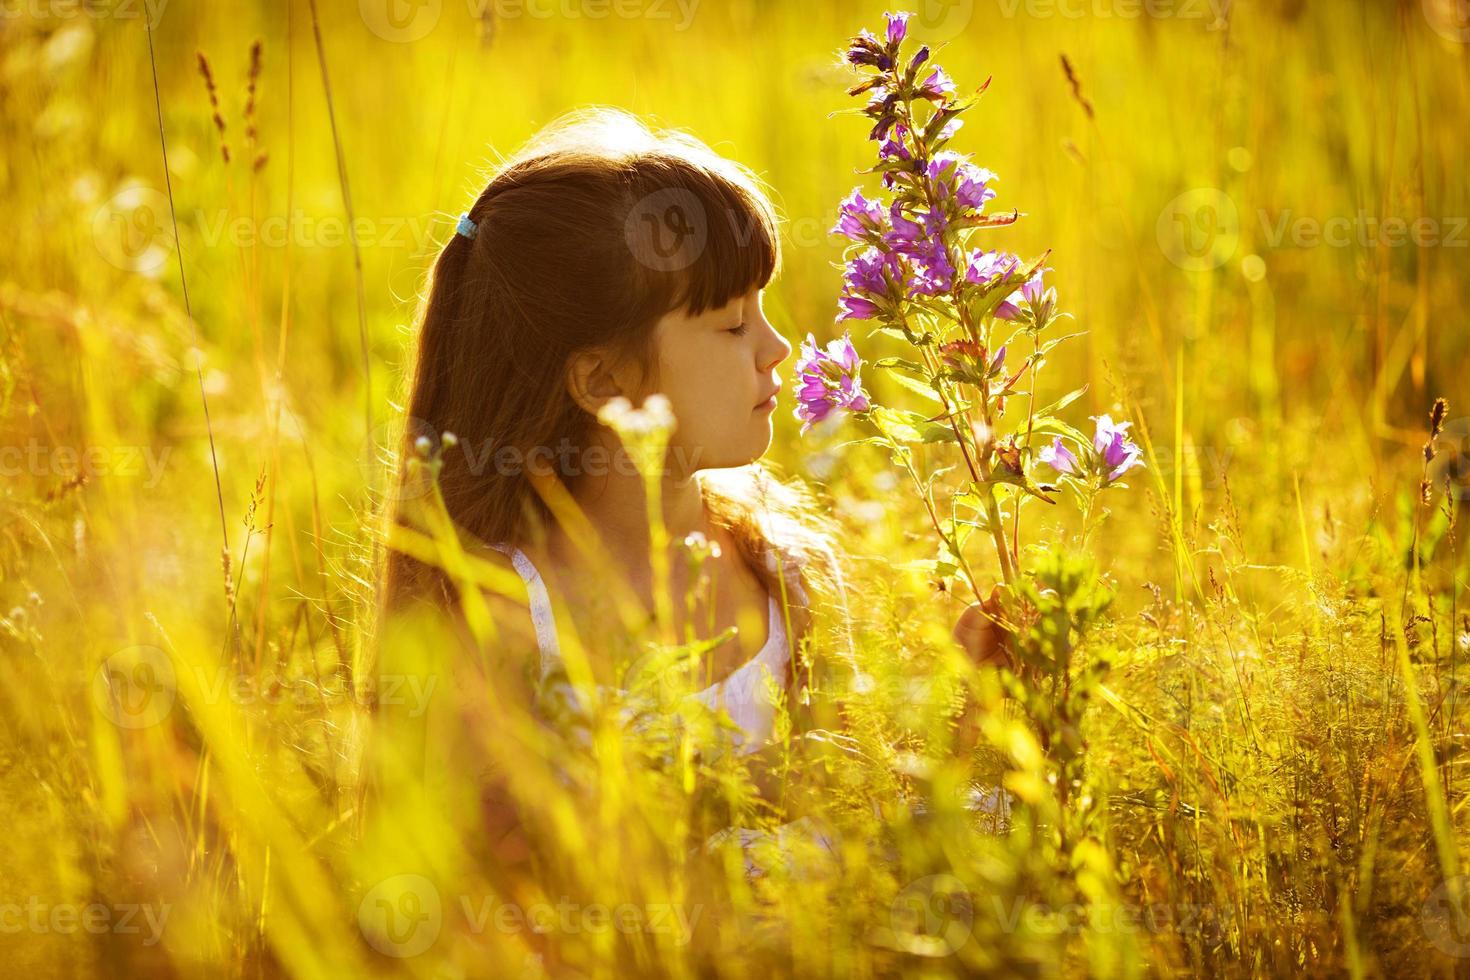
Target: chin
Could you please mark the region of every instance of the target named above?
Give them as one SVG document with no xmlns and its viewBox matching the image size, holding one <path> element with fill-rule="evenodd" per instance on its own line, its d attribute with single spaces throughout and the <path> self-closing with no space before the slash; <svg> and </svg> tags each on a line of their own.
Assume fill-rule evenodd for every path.
<svg viewBox="0 0 1470 980">
<path fill-rule="evenodd" d="M 687 449 L 683 451 L 693 470 L 738 468 L 757 461 L 767 453 L 773 441 L 773 428 L 769 414 L 763 424 L 755 425 L 746 434 L 730 433 L 728 438 L 718 440 L 716 445 L 706 443 L 695 449 Z"/>
<path fill-rule="evenodd" d="M 738 463 L 732 465 L 742 466 L 748 465 L 757 461 L 764 457 L 770 446 L 770 440 L 768 439 L 762 443 L 758 450 L 749 454 Z"/>
</svg>

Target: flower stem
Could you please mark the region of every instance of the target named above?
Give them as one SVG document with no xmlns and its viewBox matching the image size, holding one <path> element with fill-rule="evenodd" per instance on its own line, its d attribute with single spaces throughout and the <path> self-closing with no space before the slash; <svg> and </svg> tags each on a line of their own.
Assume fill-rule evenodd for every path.
<svg viewBox="0 0 1470 980">
<path fill-rule="evenodd" d="M 914 482 L 937 534 L 955 556 L 961 570 L 977 602 L 983 603 L 984 600 L 973 572 L 959 547 L 958 534 L 953 542 L 945 535 L 928 491 L 909 461 L 905 447 L 896 447 L 898 451 L 894 452 Z"/>
<path fill-rule="evenodd" d="M 1016 577 L 1011 550 L 1007 543 L 1003 522 L 990 479 L 990 470 L 984 447 L 976 445 L 974 457 L 970 454 L 965 434 L 960 427 L 941 384 L 936 387 L 981 499 L 990 533 L 995 544 L 1003 581 L 1010 586 Z M 919 169 L 916 180 L 932 213 L 937 211 L 939 204 L 924 170 L 929 151 L 923 139 L 923 131 L 914 124 L 911 100 L 903 100 L 903 119 L 914 141 L 914 157 Z M 955 243 L 948 241 L 947 229 L 940 235 L 951 265 L 954 270 L 953 299 L 962 324 L 970 338 L 979 340 L 962 299 L 963 265 L 955 261 L 963 256 L 963 250 Z M 981 393 L 987 433 L 993 433 L 988 390 Z M 931 353 L 923 347 L 923 354 L 931 370 L 938 374 L 938 367 L 933 363 Z M 968 409 L 965 420 L 969 422 Z"/>
<path fill-rule="evenodd" d="M 974 484 L 978 488 L 987 519 L 987 523 L 996 547 L 1003 581 L 1009 586 L 1014 582 L 1015 574 L 998 506 L 994 497 L 993 486 L 989 481 L 990 473 L 983 446 L 977 444 L 975 454 L 971 455 L 965 435 L 956 420 L 956 415 L 942 384 L 936 390 L 959 444 Z M 925 348 L 921 351 L 930 369 L 938 373 L 939 367 L 932 362 L 932 353 Z M 965 421 L 970 422 L 967 409 Z M 971 429 L 968 423 L 964 429 Z M 987 410 L 987 429 L 989 415 Z"/>
</svg>

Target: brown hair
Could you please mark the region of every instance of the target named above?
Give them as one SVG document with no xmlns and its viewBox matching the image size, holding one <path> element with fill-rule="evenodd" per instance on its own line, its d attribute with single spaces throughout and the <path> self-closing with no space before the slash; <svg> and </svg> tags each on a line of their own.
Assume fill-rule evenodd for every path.
<svg viewBox="0 0 1470 980">
<path fill-rule="evenodd" d="M 554 518 L 525 472 L 475 464 L 503 447 L 527 454 L 540 447 L 586 448 L 598 421 L 571 397 L 564 378 L 571 356 L 595 348 L 637 364 L 647 385 L 657 385 L 653 329 L 662 315 L 681 308 L 696 316 L 770 282 L 780 264 L 778 217 L 756 176 L 686 133 L 652 129 L 626 112 L 597 108 L 576 111 L 545 128 L 498 169 L 467 214 L 479 228 L 473 238 L 455 233 L 435 262 L 423 305 L 401 447 L 453 431 L 460 447 L 445 447 L 439 479 L 449 515 L 462 532 L 479 542 L 523 544 Z M 819 515 L 811 492 L 758 463 L 698 475 L 712 521 L 730 529 L 751 566 L 765 577 L 768 546 L 778 545 L 781 569 L 813 599 L 840 583 L 830 522 Z M 383 581 L 384 609 L 417 595 L 447 604 L 453 595 L 444 574 L 401 553 L 391 552 Z M 390 520 L 401 518 L 394 493 L 386 503 Z"/>
</svg>

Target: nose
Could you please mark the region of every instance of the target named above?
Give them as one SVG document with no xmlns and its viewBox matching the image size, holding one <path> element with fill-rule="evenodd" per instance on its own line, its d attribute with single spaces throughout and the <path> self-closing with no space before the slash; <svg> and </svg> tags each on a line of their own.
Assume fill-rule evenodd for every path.
<svg viewBox="0 0 1470 980">
<path fill-rule="evenodd" d="M 771 339 L 771 346 L 764 351 L 765 358 L 762 363 L 762 370 L 768 371 L 772 370 L 787 359 L 793 350 L 792 346 L 767 320 L 766 327 Z"/>
</svg>

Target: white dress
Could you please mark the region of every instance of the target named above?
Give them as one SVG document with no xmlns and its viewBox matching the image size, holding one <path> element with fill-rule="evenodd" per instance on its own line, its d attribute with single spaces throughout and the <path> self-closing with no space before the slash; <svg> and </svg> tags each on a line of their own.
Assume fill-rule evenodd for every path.
<svg viewBox="0 0 1470 980">
<path fill-rule="evenodd" d="M 757 751 L 773 735 L 776 710 L 766 680 L 767 675 L 781 681 L 791 656 L 780 605 L 774 595 L 768 595 L 768 634 L 765 643 L 755 655 L 722 680 L 692 695 L 695 699 L 716 711 L 723 709 L 740 730 L 735 735 L 736 751 L 742 755 Z M 562 658 L 549 594 L 539 571 L 520 548 L 504 544 L 492 544 L 494 548 L 508 555 L 527 588 L 531 614 L 540 654 L 540 671 L 543 681 L 556 667 Z M 835 855 L 838 847 L 832 835 L 805 816 L 768 832 L 753 828 L 733 827 L 720 831 L 706 840 L 706 851 L 732 838 L 737 839 L 744 855 L 747 877 L 757 877 L 765 871 L 752 856 L 752 849 L 762 842 L 774 840 L 778 845 L 797 833 L 817 842 L 822 848 Z M 798 582 L 787 580 L 799 602 L 806 603 L 805 593 Z M 767 568 L 775 574 L 777 558 L 773 551 L 767 551 Z"/>
</svg>

